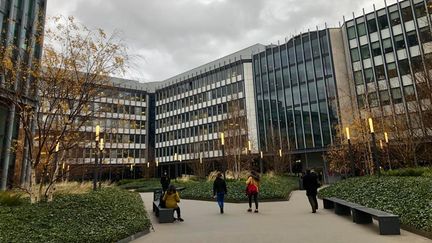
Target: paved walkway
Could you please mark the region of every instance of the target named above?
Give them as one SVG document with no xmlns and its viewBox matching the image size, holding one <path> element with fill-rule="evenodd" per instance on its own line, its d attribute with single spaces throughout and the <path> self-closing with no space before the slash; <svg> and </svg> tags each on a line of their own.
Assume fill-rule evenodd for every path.
<svg viewBox="0 0 432 243">
<path fill-rule="evenodd" d="M 184 221 L 165 224 L 159 224 L 152 212 L 152 193 L 141 194 L 154 226 L 154 231 L 134 241 L 135 242 L 162 243 L 173 242 L 204 243 L 209 242 L 226 243 L 239 242 L 258 243 L 265 242 L 340 243 L 362 243 L 366 242 L 381 243 L 397 243 L 401 242 L 418 243 L 430 243 L 432 240 L 402 230 L 400 236 L 383 236 L 379 235 L 376 223 L 372 225 L 357 225 L 348 217 L 335 215 L 333 211 L 322 209 L 322 202 L 320 201 L 320 208 L 316 214 L 312 214 L 304 192 L 294 191 L 290 201 L 280 202 L 268 202 L 260 204 L 260 212 L 256 214 L 246 212 L 248 204 L 225 204 L 225 214 L 220 215 L 216 202 L 209 202 L 190 200 L 182 200 L 180 204 Z"/>
</svg>

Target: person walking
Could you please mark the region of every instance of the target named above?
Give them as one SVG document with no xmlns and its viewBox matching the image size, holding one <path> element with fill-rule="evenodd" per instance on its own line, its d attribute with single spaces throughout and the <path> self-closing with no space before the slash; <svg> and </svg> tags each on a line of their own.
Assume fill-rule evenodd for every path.
<svg viewBox="0 0 432 243">
<path fill-rule="evenodd" d="M 218 172 L 213 184 L 213 197 L 216 198 L 217 198 L 217 202 L 219 206 L 220 210 L 220 213 L 223 214 L 224 212 L 224 197 L 226 193 L 227 195 L 227 188 L 226 183 L 224 179 L 222 179 L 222 173 L 220 172 Z"/>
<path fill-rule="evenodd" d="M 168 189 L 167 190 L 164 195 L 163 199 L 165 202 L 166 209 L 167 208 L 173 208 L 175 212 L 176 210 L 177 216 L 177 220 L 181 222 L 185 221 L 181 218 L 180 206 L 179 208 L 178 203 L 180 202 L 180 198 L 178 193 L 174 185 L 169 185 Z"/>
<path fill-rule="evenodd" d="M 312 213 L 316 213 L 316 211 L 318 208 L 317 194 L 317 190 L 319 187 L 318 178 L 316 174 L 312 172 L 308 169 L 307 171 L 306 169 L 306 174 L 303 178 L 303 186 L 306 191 L 307 196 L 312 209 Z"/>
<path fill-rule="evenodd" d="M 258 199 L 259 187 L 259 183 L 260 179 L 258 174 L 254 171 L 252 171 L 248 178 L 246 182 L 246 193 L 248 197 L 249 203 L 249 209 L 246 211 L 251 212 L 252 212 L 252 198 L 254 199 L 255 205 L 255 213 L 258 213 Z"/>
<path fill-rule="evenodd" d="M 162 177 L 161 175 L 160 181 L 162 188 L 163 193 L 167 191 L 168 187 L 170 184 L 170 178 L 168 176 L 166 171 L 164 171 Z"/>
</svg>

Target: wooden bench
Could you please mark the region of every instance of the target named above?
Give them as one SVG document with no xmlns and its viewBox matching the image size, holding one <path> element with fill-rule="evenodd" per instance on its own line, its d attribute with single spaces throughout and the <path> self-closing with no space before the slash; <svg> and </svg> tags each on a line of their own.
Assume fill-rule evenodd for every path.
<svg viewBox="0 0 432 243">
<path fill-rule="evenodd" d="M 352 215 L 352 219 L 354 223 L 361 224 L 367 224 L 372 223 L 372 218 L 374 218 L 378 221 L 379 225 L 380 235 L 400 235 L 400 227 L 399 216 L 389 213 L 375 209 L 366 207 L 358 204 L 349 202 L 335 197 L 330 198 L 323 198 L 324 209 L 334 209 L 336 214 L 343 215 Z"/>
</svg>

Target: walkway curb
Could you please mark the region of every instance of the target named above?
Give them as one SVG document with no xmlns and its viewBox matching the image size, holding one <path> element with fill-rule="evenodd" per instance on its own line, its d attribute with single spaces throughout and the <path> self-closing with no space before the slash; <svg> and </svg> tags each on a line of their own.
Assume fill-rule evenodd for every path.
<svg viewBox="0 0 432 243">
<path fill-rule="evenodd" d="M 143 231 L 142 231 L 134 234 L 130 236 L 116 242 L 117 243 L 127 243 L 139 238 L 149 233 L 150 233 L 150 229 L 148 229 Z"/>
<path fill-rule="evenodd" d="M 430 232 L 425 232 L 427 231 L 417 229 L 411 226 L 406 225 L 402 224 L 401 223 L 401 228 L 412 233 L 422 236 L 426 238 L 432 239 L 432 233 Z"/>
</svg>

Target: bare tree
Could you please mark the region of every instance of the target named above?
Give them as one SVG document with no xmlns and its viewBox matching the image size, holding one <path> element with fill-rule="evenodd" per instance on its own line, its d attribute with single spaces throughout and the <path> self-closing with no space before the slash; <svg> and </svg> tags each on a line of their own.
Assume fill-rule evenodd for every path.
<svg viewBox="0 0 432 243">
<path fill-rule="evenodd" d="M 20 82 L 29 84 L 23 89 L 9 95 L 8 102 L 12 103 L 17 109 L 17 113 L 20 118 L 21 126 L 24 140 L 18 146 L 25 146 L 24 162 L 30 179 L 25 187 L 29 193 L 32 202 L 37 202 L 44 197 L 52 201 L 53 186 L 58 178 L 59 168 L 59 162 L 67 151 L 77 146 L 79 142 L 80 132 L 86 122 L 94 118 L 95 109 L 90 107 L 95 99 L 101 96 L 103 90 L 108 86 L 107 76 L 123 71 L 124 66 L 127 58 L 124 46 L 115 34 L 109 36 L 101 29 L 91 30 L 75 21 L 73 17 L 66 18 L 60 17 L 51 18 L 52 26 L 45 31 L 45 46 L 42 58 L 42 67 L 36 62 L 29 67 L 20 62 L 12 62 L 14 53 L 19 47 L 14 47 L 2 57 L 2 72 L 10 83 Z M 29 91 L 36 98 L 31 105 L 27 100 Z M 40 179 L 39 188 L 36 188 L 38 171 Z M 42 42 L 42 36 L 37 40 Z M 31 47 L 28 52 L 32 53 Z"/>
</svg>

